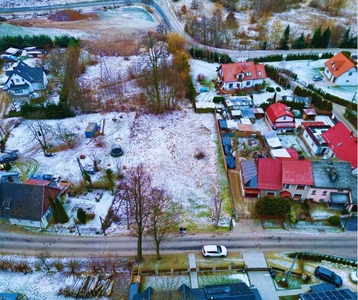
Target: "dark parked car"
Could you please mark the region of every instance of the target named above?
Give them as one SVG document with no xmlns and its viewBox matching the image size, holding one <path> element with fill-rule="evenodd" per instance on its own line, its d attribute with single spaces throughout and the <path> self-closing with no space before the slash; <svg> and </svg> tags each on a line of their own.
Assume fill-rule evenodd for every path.
<svg viewBox="0 0 358 300">
<path fill-rule="evenodd" d="M 313 76 L 312 80 L 315 81 L 321 81 L 322 79 L 322 77 L 318 75 L 314 75 L 316 76 Z"/>
<path fill-rule="evenodd" d="M 4 163 L 10 162 L 16 160 L 18 157 L 17 152 L 19 151 L 15 150 L 7 153 L 0 153 L 0 162 L 1 164 Z"/>
<path fill-rule="evenodd" d="M 315 269 L 315 275 L 316 277 L 325 281 L 333 284 L 337 287 L 341 287 L 342 285 L 342 278 L 338 275 L 336 274 L 332 271 L 323 267 L 319 266 Z"/>
</svg>

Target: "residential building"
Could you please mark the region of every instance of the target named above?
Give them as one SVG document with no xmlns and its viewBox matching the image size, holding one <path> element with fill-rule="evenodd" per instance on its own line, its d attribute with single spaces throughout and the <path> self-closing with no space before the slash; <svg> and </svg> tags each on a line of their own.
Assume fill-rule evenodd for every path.
<svg viewBox="0 0 358 300">
<path fill-rule="evenodd" d="M 262 299 L 259 292 L 256 288 L 250 288 L 244 283 L 225 284 L 204 286 L 203 288 L 191 288 L 184 284 L 181 285 L 177 290 L 165 291 L 155 291 L 152 287 L 148 287 L 144 292 L 138 294 L 139 287 L 138 283 L 130 283 L 129 296 L 129 300 L 144 300 L 165 299 L 169 299 L 173 298 L 178 299 L 205 300 L 209 299 L 238 300 L 260 300 Z"/>
<path fill-rule="evenodd" d="M 352 59 L 346 56 L 341 52 L 339 52 L 329 60 L 325 62 L 325 68 L 324 73 L 327 78 L 336 85 L 357 86 L 357 66 L 356 62 Z"/>
<path fill-rule="evenodd" d="M 48 83 L 47 77 L 42 67 L 32 67 L 28 65 L 25 62 L 21 61 L 11 70 L 5 71 L 8 78 L 3 88 L 3 90 L 9 93 L 14 96 L 21 96 L 28 95 L 34 91 L 45 90 Z"/>
<path fill-rule="evenodd" d="M 354 132 L 349 129 L 341 120 L 331 128 L 321 134 L 323 139 L 329 146 L 329 151 L 326 151 L 328 157 L 336 157 L 343 161 L 347 161 L 351 163 L 352 169 L 353 174 L 357 174 L 357 137 Z"/>
<path fill-rule="evenodd" d="M 331 126 L 329 125 L 324 124 L 323 122 L 318 121 L 316 122 L 302 122 L 301 125 L 303 126 L 304 130 L 302 137 L 302 139 L 313 155 L 323 155 L 328 152 L 329 152 L 330 148 L 329 149 L 329 144 L 323 139 L 322 134 L 331 128 Z"/>
<path fill-rule="evenodd" d="M 356 300 L 357 298 L 357 292 L 353 292 L 347 288 L 343 289 L 336 289 L 334 285 L 332 284 L 325 283 L 321 283 L 310 287 L 311 288 L 310 292 L 306 293 L 302 293 L 298 295 L 298 299 L 301 300 L 317 300 L 321 299 L 328 300 L 336 300 L 340 299 L 345 300 Z"/>
<path fill-rule="evenodd" d="M 218 82 L 222 90 L 238 90 L 242 89 L 255 87 L 257 85 L 262 85 L 266 78 L 266 74 L 265 69 L 263 64 L 255 64 L 252 60 L 247 62 L 241 62 L 225 64 L 222 64 L 217 68 Z"/>
<path fill-rule="evenodd" d="M 312 162 L 313 185 L 309 189 L 307 196 L 308 200 L 327 203 L 331 209 L 336 209 L 341 210 L 346 209 L 350 211 L 357 211 L 357 177 L 351 174 L 351 166 L 349 162 L 339 161 L 318 160 Z"/>
<path fill-rule="evenodd" d="M 0 187 L 0 201 L 1 205 L 0 210 L 0 217 L 8 219 L 13 225 L 26 226 L 41 228 L 45 228 L 48 226 L 48 222 L 52 215 L 51 206 L 50 208 L 49 198 L 54 199 L 60 195 L 61 191 L 60 189 L 44 186 L 24 184 L 12 182 L 1 182 Z"/>
<path fill-rule="evenodd" d="M 295 118 L 292 112 L 289 107 L 288 107 L 284 104 L 280 102 L 276 102 L 268 107 L 265 113 L 265 119 L 266 123 L 271 130 L 275 130 L 281 132 L 293 131 L 295 127 Z"/>
<path fill-rule="evenodd" d="M 307 160 L 287 159 L 283 160 L 279 159 L 263 158 L 259 158 L 257 161 L 258 183 L 258 187 L 262 197 L 267 195 L 272 197 L 279 196 L 286 197 L 297 200 L 303 200 L 305 199 L 310 188 L 313 184 L 312 170 L 311 161 Z"/>
</svg>

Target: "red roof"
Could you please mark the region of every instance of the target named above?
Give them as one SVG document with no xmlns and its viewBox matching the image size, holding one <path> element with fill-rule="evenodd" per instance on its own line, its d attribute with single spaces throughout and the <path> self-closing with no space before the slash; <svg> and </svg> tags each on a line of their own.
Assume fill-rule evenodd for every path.
<svg viewBox="0 0 358 300">
<path fill-rule="evenodd" d="M 51 183 L 51 181 L 44 180 L 34 179 L 30 179 L 23 183 L 28 185 L 45 186 L 49 186 Z"/>
<path fill-rule="evenodd" d="M 350 162 L 354 169 L 358 168 L 357 167 L 357 138 L 355 134 L 351 130 L 347 128 L 345 124 L 341 121 L 331 128 L 322 134 L 323 139 L 327 142 L 335 155 L 341 160 Z"/>
<path fill-rule="evenodd" d="M 258 161 L 258 187 L 259 189 L 270 190 L 281 190 L 282 188 L 282 184 L 281 180 L 282 176 L 281 163 L 282 161 L 278 159 L 264 158 L 259 158 Z"/>
<path fill-rule="evenodd" d="M 318 126 L 327 125 L 322 121 L 309 121 L 305 122 L 301 122 L 301 125 L 306 128 L 312 126 Z"/>
<path fill-rule="evenodd" d="M 309 185 L 313 185 L 312 164 L 310 160 L 282 160 L 282 184 L 290 184 Z"/>
<path fill-rule="evenodd" d="M 241 73 L 242 74 L 244 74 L 244 80 L 266 79 L 266 74 L 265 69 L 263 64 L 256 64 L 252 61 L 247 61 L 249 62 L 241 62 L 235 63 L 223 64 L 219 67 L 222 69 L 222 77 L 221 79 L 225 82 L 233 82 L 238 81 L 237 75 Z"/>
<path fill-rule="evenodd" d="M 266 111 L 267 116 L 268 116 L 272 123 L 274 123 L 276 120 L 277 119 L 284 116 L 289 116 L 293 118 L 295 118 L 294 117 L 293 113 L 289 110 L 285 109 L 288 107 L 286 105 L 280 102 L 276 102 L 268 107 Z"/>
<path fill-rule="evenodd" d="M 326 66 L 333 75 L 337 78 L 352 68 L 356 66 L 356 64 L 347 57 L 341 52 L 334 56 L 326 62 L 325 63 Z"/>
<path fill-rule="evenodd" d="M 316 109 L 310 108 L 306 109 L 303 109 L 303 112 L 307 115 L 311 115 L 309 116 L 315 115 L 313 116 L 317 115 L 317 112 L 314 110 Z"/>
</svg>

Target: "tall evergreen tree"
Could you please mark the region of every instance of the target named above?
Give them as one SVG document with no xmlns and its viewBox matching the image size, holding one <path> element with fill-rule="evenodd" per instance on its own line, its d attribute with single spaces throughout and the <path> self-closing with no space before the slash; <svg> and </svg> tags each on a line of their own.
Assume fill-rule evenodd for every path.
<svg viewBox="0 0 358 300">
<path fill-rule="evenodd" d="M 62 204 L 57 197 L 56 199 L 55 197 L 54 204 L 55 204 L 58 218 L 58 222 L 62 224 L 64 224 L 68 222 L 69 220 L 69 218 Z"/>
<path fill-rule="evenodd" d="M 59 221 L 58 215 L 57 212 L 57 208 L 54 201 L 51 197 L 48 197 L 48 201 L 49 201 L 52 212 L 52 213 L 55 223 L 58 223 Z"/>
<path fill-rule="evenodd" d="M 357 36 L 354 37 L 350 32 L 351 29 L 350 28 L 346 28 L 348 29 L 346 30 L 342 41 L 339 45 L 340 48 L 357 48 Z"/>
<path fill-rule="evenodd" d="M 329 46 L 332 36 L 332 32 L 333 34 L 332 30 L 328 27 L 323 31 L 321 41 L 321 48 L 326 48 Z"/>
<path fill-rule="evenodd" d="M 305 48 L 306 44 L 304 35 L 303 33 L 295 40 L 294 41 L 292 47 L 292 48 L 297 49 L 301 49 Z"/>
<path fill-rule="evenodd" d="M 314 33 L 311 40 L 311 47 L 314 48 L 320 48 L 322 43 L 322 32 L 321 27 L 318 27 L 314 32 Z"/>
<path fill-rule="evenodd" d="M 288 24 L 284 32 L 282 39 L 280 41 L 280 49 L 283 50 L 288 50 L 289 48 L 289 39 L 290 31 L 290 27 Z"/>
</svg>

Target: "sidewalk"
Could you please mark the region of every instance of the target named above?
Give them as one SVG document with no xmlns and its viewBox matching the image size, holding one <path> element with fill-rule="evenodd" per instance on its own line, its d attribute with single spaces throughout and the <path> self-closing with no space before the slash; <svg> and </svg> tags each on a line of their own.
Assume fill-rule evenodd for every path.
<svg viewBox="0 0 358 300">
<path fill-rule="evenodd" d="M 275 286 L 271 277 L 268 271 L 249 271 L 247 273 L 252 287 L 257 288 L 262 298 L 266 300 L 279 300 Z M 266 261 L 265 257 L 263 252 L 242 252 L 243 258 L 247 267 L 250 268 L 261 268 L 268 267 Z"/>
</svg>

